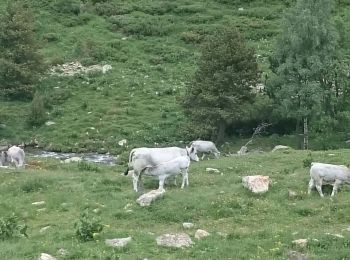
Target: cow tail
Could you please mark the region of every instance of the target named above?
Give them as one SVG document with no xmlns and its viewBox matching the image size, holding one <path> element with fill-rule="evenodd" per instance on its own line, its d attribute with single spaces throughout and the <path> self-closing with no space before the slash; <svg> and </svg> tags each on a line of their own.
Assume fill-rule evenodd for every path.
<svg viewBox="0 0 350 260">
<path fill-rule="evenodd" d="M 130 164 L 132 160 L 132 156 L 134 155 L 135 151 L 135 149 L 134 149 L 130 152 L 128 164 L 126 169 L 124 173 L 125 176 L 129 174 L 128 173 L 130 169 Z"/>
</svg>

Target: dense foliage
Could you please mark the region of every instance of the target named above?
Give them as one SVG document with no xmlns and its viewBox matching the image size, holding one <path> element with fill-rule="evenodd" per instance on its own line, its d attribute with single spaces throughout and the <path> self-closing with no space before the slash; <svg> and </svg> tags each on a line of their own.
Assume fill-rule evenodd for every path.
<svg viewBox="0 0 350 260">
<path fill-rule="evenodd" d="M 40 77 L 40 73 L 43 69 L 43 61 L 39 53 L 39 47 L 36 38 L 37 36 L 34 30 L 34 17 L 30 10 L 19 1 L 9 1 L 6 11 L 0 17 L 0 95 L 12 99 L 31 99 L 35 91 L 35 84 L 37 84 Z"/>
<path fill-rule="evenodd" d="M 252 89 L 256 84 L 259 78 L 258 67 L 253 49 L 247 47 L 245 41 L 239 32 L 233 28 L 220 30 L 206 40 L 202 47 L 202 55 L 198 65 L 198 69 L 192 81 L 188 84 L 183 106 L 192 123 L 191 126 L 193 130 L 198 130 L 193 134 L 198 134 L 197 138 L 209 133 L 215 133 L 217 142 L 221 143 L 223 141 L 226 128 L 228 124 L 235 120 L 240 119 L 246 116 L 244 109 L 245 105 L 254 101 L 254 95 Z"/>
</svg>

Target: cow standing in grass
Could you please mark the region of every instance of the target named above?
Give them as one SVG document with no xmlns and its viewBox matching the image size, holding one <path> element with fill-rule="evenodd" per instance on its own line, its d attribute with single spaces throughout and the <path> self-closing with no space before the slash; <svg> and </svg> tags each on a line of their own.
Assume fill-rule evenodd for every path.
<svg viewBox="0 0 350 260">
<path fill-rule="evenodd" d="M 6 151 L 1 152 L 1 156 L 0 160 L 1 166 L 4 166 L 10 164 L 14 164 L 16 168 L 23 167 L 25 166 L 25 154 L 23 149 L 17 146 L 12 146 Z"/>
<path fill-rule="evenodd" d="M 218 158 L 220 155 L 220 153 L 213 142 L 209 141 L 208 141 L 197 140 L 190 143 L 191 147 L 192 147 L 196 148 L 197 152 L 198 153 L 202 153 L 202 157 L 201 159 L 203 160 L 206 154 L 214 154 L 215 158 Z"/>
<path fill-rule="evenodd" d="M 344 183 L 350 183 L 350 169 L 343 165 L 337 165 L 312 162 L 310 170 L 310 179 L 308 189 L 308 194 L 310 194 L 312 190 L 315 186 L 321 197 L 324 197 L 322 190 L 322 184 L 332 184 L 333 188 L 331 196 L 335 195 L 339 186 Z"/>
<path fill-rule="evenodd" d="M 129 157 L 129 161 L 128 166 L 124 174 L 127 175 L 130 169 L 133 169 L 133 187 L 134 191 L 138 192 L 138 181 L 141 176 L 141 172 L 148 168 L 162 164 L 170 161 L 176 158 L 183 156 L 188 156 L 192 160 L 197 161 L 199 160 L 197 154 L 196 149 L 193 147 L 188 148 L 188 147 L 184 148 L 174 147 L 167 147 L 163 148 L 136 148 L 131 151 Z"/>
</svg>

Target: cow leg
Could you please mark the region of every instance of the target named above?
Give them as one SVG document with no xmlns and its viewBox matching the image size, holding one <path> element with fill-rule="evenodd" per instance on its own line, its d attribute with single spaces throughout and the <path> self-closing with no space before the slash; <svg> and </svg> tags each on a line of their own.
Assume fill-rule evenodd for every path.
<svg viewBox="0 0 350 260">
<path fill-rule="evenodd" d="M 310 178 L 309 184 L 308 187 L 308 194 L 311 194 L 311 190 L 315 187 L 315 183 L 313 179 L 314 178 Z"/>
<path fill-rule="evenodd" d="M 164 184 L 166 177 L 164 175 L 160 175 L 162 176 L 159 176 L 159 186 L 158 190 L 163 191 L 164 191 Z"/>
<path fill-rule="evenodd" d="M 324 197 L 322 190 L 322 179 L 321 179 L 317 181 L 316 180 L 316 185 L 315 185 L 317 190 L 322 198 L 323 197 Z"/>
<path fill-rule="evenodd" d="M 138 172 L 134 170 L 132 177 L 133 177 L 133 188 L 135 192 L 138 192 L 138 186 L 139 174 Z"/>
<path fill-rule="evenodd" d="M 201 159 L 202 160 L 204 160 L 205 156 L 205 153 L 203 153 Z"/>
<path fill-rule="evenodd" d="M 332 189 L 331 197 L 333 197 L 337 192 L 339 185 L 340 187 L 341 181 L 340 180 L 336 180 L 333 186 L 333 191 Z"/>
<path fill-rule="evenodd" d="M 189 185 L 188 180 L 188 171 L 186 170 L 181 172 L 183 178 L 181 188 L 182 190 L 184 187 Z"/>
</svg>

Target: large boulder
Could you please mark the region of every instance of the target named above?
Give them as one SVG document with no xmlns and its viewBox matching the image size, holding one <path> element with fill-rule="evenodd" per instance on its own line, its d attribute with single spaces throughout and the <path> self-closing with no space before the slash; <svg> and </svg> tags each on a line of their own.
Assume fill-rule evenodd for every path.
<svg viewBox="0 0 350 260">
<path fill-rule="evenodd" d="M 195 238 L 199 240 L 206 237 L 210 235 L 211 234 L 206 231 L 201 229 L 198 229 L 195 234 Z"/>
<path fill-rule="evenodd" d="M 162 246 L 179 248 L 188 247 L 192 245 L 193 243 L 191 239 L 188 235 L 184 233 L 179 233 L 181 234 L 165 234 L 160 236 L 156 238 L 157 244 L 158 245 Z"/>
<path fill-rule="evenodd" d="M 268 191 L 269 185 L 269 176 L 255 175 L 257 176 L 244 176 L 242 179 L 242 183 L 244 187 L 250 190 L 254 193 L 264 193 Z"/>
<path fill-rule="evenodd" d="M 122 238 L 106 239 L 105 241 L 106 245 L 114 247 L 124 247 L 130 242 L 132 238 L 130 237 L 126 237 L 128 238 Z"/>
<path fill-rule="evenodd" d="M 140 196 L 136 201 L 140 206 L 150 206 L 150 205 L 152 202 L 160 197 L 162 197 L 165 192 L 164 188 L 163 190 L 153 190 Z"/>
</svg>

